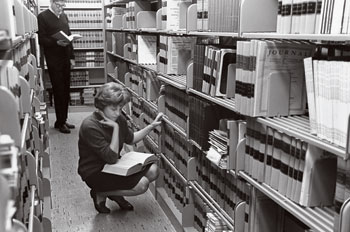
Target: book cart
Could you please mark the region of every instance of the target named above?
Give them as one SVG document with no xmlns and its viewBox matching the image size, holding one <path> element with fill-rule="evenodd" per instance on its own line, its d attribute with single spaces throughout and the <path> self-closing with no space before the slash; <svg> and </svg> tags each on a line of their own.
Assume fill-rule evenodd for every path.
<svg viewBox="0 0 350 232">
<path fill-rule="evenodd" d="M 80 34 L 82 38 L 73 42 L 75 61 L 75 66 L 71 72 L 71 106 L 82 105 L 91 105 L 93 102 L 93 95 L 98 87 L 104 82 L 103 51 L 102 24 L 102 20 L 101 1 L 67 1 L 64 10 L 69 19 L 69 23 L 72 34 Z M 52 87 L 47 69 L 45 67 L 44 78 L 45 89 L 47 90 L 46 97 L 51 106 L 53 103 Z M 49 7 L 50 1 L 48 0 L 39 0 L 39 8 L 41 12 Z"/>
<path fill-rule="evenodd" d="M 317 34 L 306 33 L 296 34 L 276 33 L 279 6 L 276 0 L 259 1 L 255 0 L 238 1 L 234 8 L 237 12 L 236 27 L 230 32 L 226 27 L 213 31 L 204 28 L 215 27 L 215 22 L 205 26 L 205 21 L 198 24 L 198 20 L 206 11 L 200 0 L 195 1 L 103 1 L 103 7 L 105 50 L 105 82 L 113 81 L 125 86 L 129 89 L 133 96 L 132 102 L 126 110 L 132 125 L 136 128 L 149 124 L 158 112 L 162 112 L 166 115 L 161 130 L 152 132 L 143 143 L 141 149 L 159 154 L 162 169 L 160 178 L 151 188 L 155 197 L 179 231 L 204 231 L 215 214 L 214 224 L 231 231 L 282 231 L 292 221 L 297 224 L 304 224 L 297 231 L 323 231 L 350 231 L 348 198 L 341 197 L 336 210 L 335 205 L 339 192 L 341 162 L 348 160 L 349 156 L 348 146 L 338 146 L 319 137 L 310 132 L 309 116 L 282 116 L 277 113 L 274 117 L 249 117 L 237 107 L 237 98 L 226 96 L 215 96 L 196 87 L 198 80 L 194 76 L 196 68 L 195 62 L 186 63 L 185 68 L 175 63 L 177 70 L 169 68 L 172 64 L 166 52 L 173 58 L 183 56 L 170 48 L 169 41 L 175 42 L 184 38 L 209 44 L 213 41 L 230 43 L 234 48 L 239 41 L 269 40 L 332 46 L 340 45 L 345 46 L 350 38 L 348 34 Z M 296 203 L 279 190 L 271 186 L 264 173 L 266 167 L 268 145 L 256 157 L 248 158 L 246 149 L 252 146 L 248 141 L 256 138 L 249 125 L 289 137 L 294 140 L 331 154 L 330 162 L 339 161 L 333 170 L 332 189 L 323 188 L 332 198 L 332 204 L 328 205 L 307 206 Z M 204 125 L 212 123 L 212 118 L 204 116 L 215 111 L 223 112 L 234 120 L 228 122 L 228 148 L 227 167 L 223 170 L 206 158 L 208 148 L 204 146 L 203 139 L 199 133 L 207 132 Z M 246 166 L 252 165 L 258 169 L 262 166 L 263 178 Z M 270 111 L 283 112 L 273 101 L 270 105 Z M 247 125 L 246 134 L 240 134 L 239 125 Z M 177 25 L 172 25 L 170 17 L 177 17 Z M 268 98 L 273 99 L 275 92 L 270 92 Z M 342 188 L 347 188 L 344 180 Z M 300 144 L 300 153 L 304 149 Z M 193 62 L 197 57 L 191 57 Z M 349 168 L 344 168 L 348 174 Z M 236 121 L 248 123 L 240 124 Z"/>
<path fill-rule="evenodd" d="M 37 6 L 36 1 L 14 1 L 10 7 L 16 8 L 16 23 L 8 24 L 7 33 L 2 33 L 0 37 L 0 71 L 1 75 L 0 86 L 0 116 L 1 120 L 0 127 L 0 152 L 1 192 L 0 197 L 1 207 L 0 230 L 5 232 L 10 231 L 51 231 L 51 211 L 50 156 L 48 134 L 48 118 L 46 104 L 42 102 L 42 71 L 38 64 L 36 14 Z M 14 23 L 12 16 L 4 19 Z"/>
</svg>

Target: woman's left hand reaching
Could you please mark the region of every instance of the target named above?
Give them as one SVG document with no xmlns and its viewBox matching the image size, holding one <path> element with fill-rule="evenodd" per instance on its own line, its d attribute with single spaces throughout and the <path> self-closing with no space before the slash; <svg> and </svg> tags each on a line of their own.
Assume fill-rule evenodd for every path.
<svg viewBox="0 0 350 232">
<path fill-rule="evenodd" d="M 159 113 L 158 114 L 155 119 L 151 124 L 153 127 L 154 128 L 160 125 L 163 117 L 165 115 L 161 112 Z"/>
</svg>

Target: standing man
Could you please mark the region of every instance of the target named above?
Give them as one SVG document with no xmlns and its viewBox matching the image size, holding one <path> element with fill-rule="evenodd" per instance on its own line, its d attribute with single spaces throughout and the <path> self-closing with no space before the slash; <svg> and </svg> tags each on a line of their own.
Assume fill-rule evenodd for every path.
<svg viewBox="0 0 350 232">
<path fill-rule="evenodd" d="M 52 37 L 52 35 L 60 31 L 62 31 L 68 35 L 72 34 L 71 33 L 68 22 L 68 17 L 63 11 L 66 0 L 50 0 L 50 8 L 38 14 L 38 25 L 39 43 L 43 49 L 53 90 L 54 101 L 56 117 L 55 128 L 59 130 L 62 133 L 70 133 L 70 129 L 76 128 L 75 126 L 66 122 L 68 114 L 68 108 L 70 97 L 70 67 L 75 65 L 73 47 L 71 43 L 61 40 L 57 40 Z"/>
</svg>

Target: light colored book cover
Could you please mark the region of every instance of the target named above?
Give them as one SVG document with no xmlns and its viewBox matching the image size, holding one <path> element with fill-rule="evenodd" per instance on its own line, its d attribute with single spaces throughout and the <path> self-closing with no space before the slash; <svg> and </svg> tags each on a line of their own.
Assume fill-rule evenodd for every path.
<svg viewBox="0 0 350 232">
<path fill-rule="evenodd" d="M 65 32 L 61 31 L 60 31 L 56 33 L 51 36 L 52 37 L 58 40 L 62 40 L 66 42 L 71 42 L 82 38 L 83 37 L 79 34 L 72 34 L 68 36 Z"/>
<path fill-rule="evenodd" d="M 102 172 L 119 175 L 126 176 L 128 176 L 136 173 L 141 171 L 147 165 L 158 161 L 158 157 L 155 154 L 139 152 L 131 151 L 126 153 L 122 156 L 120 158 L 115 164 L 106 164 L 103 169 Z"/>
<path fill-rule="evenodd" d="M 141 35 L 137 35 L 137 44 L 138 42 L 137 49 L 138 49 L 137 54 L 138 54 L 137 59 L 138 64 L 145 65 L 151 65 L 151 64 L 155 65 L 156 63 L 156 54 L 157 50 L 156 46 L 157 42 L 157 37 L 155 36 Z"/>
<path fill-rule="evenodd" d="M 304 59 L 304 64 L 306 88 L 307 92 L 308 107 L 309 115 L 310 127 L 310 131 L 312 134 L 316 134 L 317 132 L 316 110 L 314 84 L 314 78 L 313 61 L 311 57 Z"/>
<path fill-rule="evenodd" d="M 289 95 L 289 115 L 303 114 L 306 106 L 306 97 L 305 84 L 303 58 L 313 56 L 314 47 L 309 44 L 280 42 L 276 41 L 258 41 L 259 45 L 257 53 L 257 60 L 255 80 L 254 95 L 255 99 L 254 104 L 254 112 L 253 116 L 276 116 L 274 115 L 268 115 L 268 104 L 269 94 L 267 86 L 268 86 L 269 77 L 272 73 L 276 74 L 281 73 L 281 79 L 285 73 L 290 72 Z"/>
</svg>

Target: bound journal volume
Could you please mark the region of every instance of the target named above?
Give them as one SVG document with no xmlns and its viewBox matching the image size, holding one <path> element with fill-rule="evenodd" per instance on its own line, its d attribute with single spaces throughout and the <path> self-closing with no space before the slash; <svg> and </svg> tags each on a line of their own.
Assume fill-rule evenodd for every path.
<svg viewBox="0 0 350 232">
<path fill-rule="evenodd" d="M 106 164 L 103 169 L 102 172 L 119 175 L 126 176 L 128 176 L 136 173 L 141 171 L 147 165 L 158 161 L 158 157 L 155 154 L 139 152 L 131 151 L 127 153 L 126 153 L 114 164 Z"/>
</svg>

